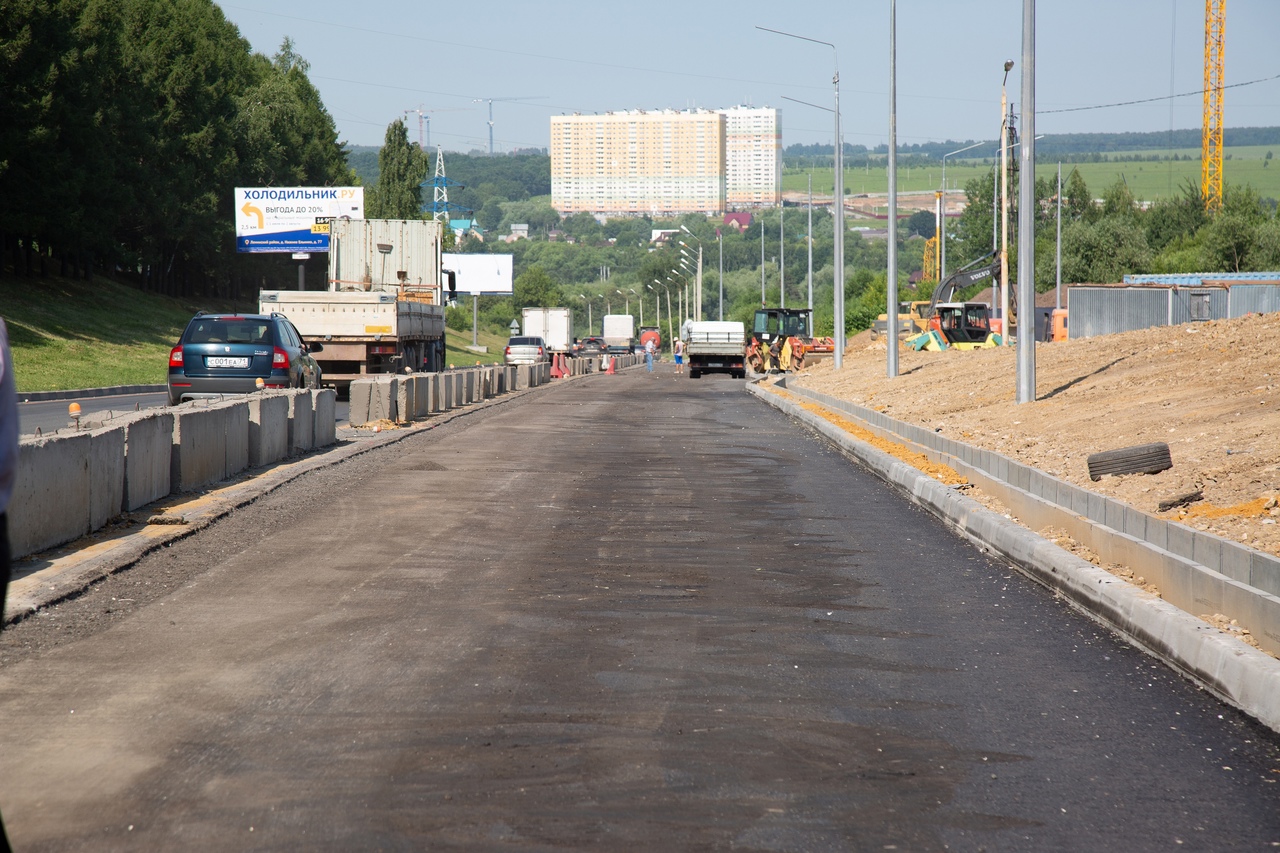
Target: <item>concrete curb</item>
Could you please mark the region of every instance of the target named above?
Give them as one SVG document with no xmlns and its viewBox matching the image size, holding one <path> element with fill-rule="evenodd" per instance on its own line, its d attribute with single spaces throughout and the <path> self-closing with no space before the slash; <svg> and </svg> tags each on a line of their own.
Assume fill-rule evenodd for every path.
<svg viewBox="0 0 1280 853">
<path fill-rule="evenodd" d="M 132 385 L 60 391 L 50 391 L 18 392 L 19 402 L 37 402 L 70 399 L 77 399 L 131 394 L 158 393 L 167 391 L 167 386 L 163 384 L 156 385 Z"/>
<path fill-rule="evenodd" d="M 1004 558 L 1028 576 L 1057 592 L 1080 611 L 1114 630 L 1227 703 L 1233 705 L 1274 730 L 1280 732 L 1280 662 L 1195 617 L 1072 554 L 888 454 L 855 439 L 831 423 L 758 385 L 748 384 L 747 392 L 814 430 L 969 541 Z"/>
<path fill-rule="evenodd" d="M 428 420 L 377 433 L 369 429 L 345 428 L 337 444 L 297 460 L 246 473 L 241 477 L 190 495 L 172 497 L 133 514 L 134 518 L 161 515 L 177 523 L 145 524 L 139 529 L 123 530 L 114 534 L 107 528 L 74 542 L 15 562 L 13 568 L 16 578 L 9 583 L 1 624 L 7 625 L 24 620 L 41 609 L 73 597 L 106 576 L 128 569 L 147 555 L 172 542 L 190 536 L 237 509 L 243 508 L 300 476 L 379 449 L 459 419 L 517 400 L 528 394 L 557 385 L 552 383 L 514 392 L 432 416 Z"/>
</svg>

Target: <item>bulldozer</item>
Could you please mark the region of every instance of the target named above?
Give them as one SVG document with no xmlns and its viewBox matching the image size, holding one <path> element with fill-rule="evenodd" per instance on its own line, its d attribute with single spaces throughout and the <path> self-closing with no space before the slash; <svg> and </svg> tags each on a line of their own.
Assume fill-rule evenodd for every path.
<svg viewBox="0 0 1280 853">
<path fill-rule="evenodd" d="M 808 332 L 811 309 L 769 308 L 762 307 L 755 312 L 751 338 L 747 346 L 745 355 L 748 366 L 757 373 L 767 373 L 773 370 L 790 371 L 803 369 L 810 360 L 833 354 L 835 349 L 834 339 L 829 337 L 811 337 Z"/>
</svg>

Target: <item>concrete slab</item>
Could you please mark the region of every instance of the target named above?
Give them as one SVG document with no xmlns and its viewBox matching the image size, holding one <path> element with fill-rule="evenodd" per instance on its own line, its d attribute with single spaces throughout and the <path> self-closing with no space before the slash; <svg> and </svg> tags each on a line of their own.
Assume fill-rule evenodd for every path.
<svg viewBox="0 0 1280 853">
<path fill-rule="evenodd" d="M 185 404 L 174 409 L 175 418 L 171 450 L 171 487 L 174 493 L 187 492 L 202 488 L 225 478 L 227 426 L 228 411 L 224 408 L 207 407 L 196 404 Z"/>
<path fill-rule="evenodd" d="M 121 425 L 90 432 L 91 441 L 89 458 L 90 466 L 90 483 L 89 530 L 94 532 L 122 513 L 124 501 L 125 459 L 125 428 Z"/>
<path fill-rule="evenodd" d="M 127 420 L 125 424 L 125 480 L 124 511 L 131 512 L 171 494 L 171 463 L 174 416 L 170 410 L 151 410 L 146 413 Z"/>
<path fill-rule="evenodd" d="M 295 390 L 288 392 L 289 410 L 289 425 L 288 446 L 290 455 L 300 455 L 311 451 L 315 446 L 315 428 L 311 392 L 307 390 Z"/>
<path fill-rule="evenodd" d="M 89 532 L 91 481 L 90 466 L 91 436 L 87 432 L 48 438 L 20 440 L 18 462 L 11 501 L 7 511 L 11 553 L 14 559 L 76 539 Z"/>
<path fill-rule="evenodd" d="M 248 403 L 248 463 L 253 468 L 271 464 L 285 458 L 288 454 L 289 418 L 289 399 L 280 393 L 252 397 Z"/>
<path fill-rule="evenodd" d="M 311 391 L 314 420 L 314 446 L 318 448 L 330 446 L 337 442 L 336 423 L 336 391 L 332 389 L 315 389 Z"/>
</svg>

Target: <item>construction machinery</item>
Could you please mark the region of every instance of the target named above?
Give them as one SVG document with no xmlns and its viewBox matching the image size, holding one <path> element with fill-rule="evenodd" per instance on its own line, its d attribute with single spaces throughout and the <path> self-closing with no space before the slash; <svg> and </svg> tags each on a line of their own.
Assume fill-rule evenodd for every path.
<svg viewBox="0 0 1280 853">
<path fill-rule="evenodd" d="M 748 365 L 757 373 L 766 373 L 772 370 L 803 370 L 809 360 L 831 355 L 835 350 L 835 340 L 830 337 L 812 337 L 809 333 L 810 309 L 762 308 L 755 311 L 751 338 L 745 352 Z"/>
<path fill-rule="evenodd" d="M 991 316 L 991 308 L 987 303 L 954 301 L 955 294 L 987 279 L 998 282 L 1001 269 L 1000 252 L 993 251 L 969 264 L 950 276 L 936 287 L 928 306 L 918 309 L 926 324 L 920 333 L 906 342 L 915 349 L 941 350 L 950 347 L 965 350 L 995 346 L 1001 343 L 1002 323 Z M 1011 316 L 1017 306 L 1011 302 Z"/>
</svg>

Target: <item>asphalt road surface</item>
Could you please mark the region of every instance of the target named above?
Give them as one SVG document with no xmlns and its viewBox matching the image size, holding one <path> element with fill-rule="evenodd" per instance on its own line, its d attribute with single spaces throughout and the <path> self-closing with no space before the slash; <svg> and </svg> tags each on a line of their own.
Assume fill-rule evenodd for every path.
<svg viewBox="0 0 1280 853">
<path fill-rule="evenodd" d="M 1269 850 L 1280 844 L 1280 740 L 1117 639 L 1008 568 L 966 545 L 827 446 L 722 378 L 676 379 L 665 364 L 652 379 L 642 371 L 586 377 L 512 400 L 305 477 L 0 636 L 0 805 L 18 851 L 105 850 L 1020 850 Z"/>
</svg>

